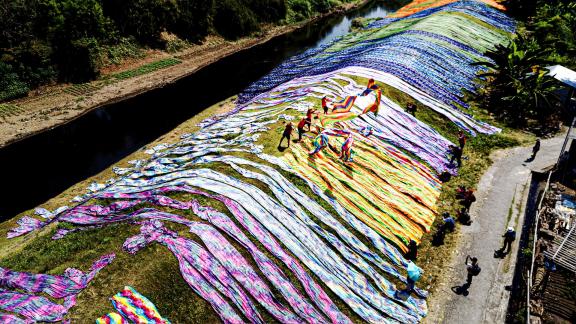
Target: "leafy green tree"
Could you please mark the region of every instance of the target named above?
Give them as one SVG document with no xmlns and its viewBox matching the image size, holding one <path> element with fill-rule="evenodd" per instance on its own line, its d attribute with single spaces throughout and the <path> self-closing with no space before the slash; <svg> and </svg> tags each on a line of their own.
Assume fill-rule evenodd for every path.
<svg viewBox="0 0 576 324">
<path fill-rule="evenodd" d="M 20 97 L 24 96 L 28 93 L 29 89 L 28 85 L 20 79 L 19 75 L 15 72 L 12 66 L 1 61 L 0 62 L 0 102 L 6 100 Z"/>
<path fill-rule="evenodd" d="M 218 2 L 214 18 L 214 26 L 219 34 L 220 34 L 226 38 L 235 39 L 245 36 L 259 29 L 259 25 L 255 14 L 248 8 L 244 6 L 237 0 L 222 0 Z"/>
<path fill-rule="evenodd" d="M 103 6 L 105 14 L 113 20 L 122 35 L 127 36 L 133 36 L 139 41 L 146 45 L 157 46 L 163 45 L 160 34 L 170 26 L 174 26 L 176 22 L 178 11 L 178 5 L 176 0 L 103 0 Z"/>
<path fill-rule="evenodd" d="M 479 90 L 479 101 L 488 109 L 514 126 L 526 126 L 529 120 L 537 120 L 543 123 L 548 123 L 558 112 L 555 93 L 557 89 L 555 81 L 550 77 L 546 76 L 546 70 L 540 68 L 548 63 L 546 57 L 551 53 L 551 48 L 541 49 L 533 39 L 528 39 L 518 34 L 507 46 L 497 45 L 494 50 L 485 53 L 490 61 L 474 63 L 489 68 L 488 72 L 479 74 L 479 77 L 487 81 L 487 85 Z"/>
<path fill-rule="evenodd" d="M 192 41 L 198 41 L 204 38 L 208 33 L 211 25 L 214 8 L 214 0 L 177 0 L 177 4 L 178 12 L 173 24 L 170 28 L 171 31 L 180 37 Z"/>
</svg>

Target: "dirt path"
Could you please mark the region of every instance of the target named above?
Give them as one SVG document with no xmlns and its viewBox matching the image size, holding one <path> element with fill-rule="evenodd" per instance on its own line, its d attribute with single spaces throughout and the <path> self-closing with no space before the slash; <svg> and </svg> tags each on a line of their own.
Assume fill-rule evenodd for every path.
<svg viewBox="0 0 576 324">
<path fill-rule="evenodd" d="M 233 42 L 214 37 L 209 38 L 204 44 L 192 47 L 178 53 L 172 54 L 159 51 L 152 56 L 128 65 L 124 70 L 130 70 L 151 62 L 163 59 L 174 58 L 179 59 L 181 63 L 142 75 L 108 83 L 99 80 L 85 84 L 80 88 L 68 87 L 61 85 L 50 88 L 41 94 L 17 100 L 0 105 L 4 109 L 8 109 L 13 113 L 7 114 L 0 114 L 0 148 L 14 142 L 71 121 L 99 107 L 127 99 L 156 88 L 162 87 L 192 74 L 202 68 L 232 54 L 269 41 L 273 38 L 293 31 L 311 22 L 337 13 L 344 12 L 363 6 L 369 0 L 360 0 L 335 8 L 330 12 L 319 15 L 309 20 L 288 26 L 262 27 L 263 33 L 257 37 L 249 37 Z"/>
<path fill-rule="evenodd" d="M 504 287 L 511 284 L 515 266 L 512 260 L 516 260 L 518 249 L 517 240 L 513 245 L 511 252 L 503 259 L 495 258 L 493 252 L 501 247 L 503 234 L 508 226 L 513 226 L 519 234 L 524 216 L 524 207 L 529 189 L 531 170 L 538 170 L 555 163 L 564 139 L 564 134 L 554 138 L 542 141 L 542 147 L 535 160 L 529 163 L 524 162 L 531 154 L 531 147 L 522 147 L 494 152 L 492 156 L 493 164 L 481 179 L 476 193 L 477 201 L 471 208 L 471 216 L 474 222 L 469 226 L 461 226 L 459 230 L 459 238 L 451 260 L 444 266 L 450 269 L 448 277 L 441 280 L 434 297 L 430 302 L 430 313 L 426 322 L 433 323 L 504 323 L 508 303 L 509 293 Z M 466 273 L 464 262 L 466 255 L 476 256 L 482 269 L 481 273 L 475 278 L 467 294 L 458 294 L 453 290 L 465 283 Z"/>
</svg>

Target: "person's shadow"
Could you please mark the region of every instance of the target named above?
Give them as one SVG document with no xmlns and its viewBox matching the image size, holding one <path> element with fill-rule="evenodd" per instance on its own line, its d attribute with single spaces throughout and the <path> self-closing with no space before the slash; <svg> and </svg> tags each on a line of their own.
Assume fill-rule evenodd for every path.
<svg viewBox="0 0 576 324">
<path fill-rule="evenodd" d="M 460 286 L 453 286 L 451 289 L 455 294 L 460 295 L 467 296 L 469 295 L 469 291 L 468 290 L 470 286 L 468 283 L 465 283 Z"/>
<path fill-rule="evenodd" d="M 494 252 L 494 258 L 498 258 L 503 259 L 506 257 L 509 252 L 510 251 L 496 250 Z"/>
</svg>

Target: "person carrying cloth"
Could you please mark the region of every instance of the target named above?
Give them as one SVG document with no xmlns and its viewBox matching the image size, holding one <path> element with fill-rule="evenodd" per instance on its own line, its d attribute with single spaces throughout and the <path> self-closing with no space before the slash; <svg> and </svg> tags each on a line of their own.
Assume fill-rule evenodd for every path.
<svg viewBox="0 0 576 324">
<path fill-rule="evenodd" d="M 308 109 L 306 113 L 306 118 L 305 118 L 307 126 L 310 128 L 307 130 L 311 131 L 312 117 L 313 114 L 317 111 L 311 108 L 309 109 Z"/>
<path fill-rule="evenodd" d="M 305 132 L 304 128 L 307 123 L 307 119 L 303 117 L 297 125 L 298 138 L 298 142 L 300 142 L 302 140 L 302 136 Z"/>
<path fill-rule="evenodd" d="M 354 139 L 352 133 L 350 133 L 342 145 L 340 158 L 345 162 L 352 162 L 352 148 L 354 141 Z"/>
<path fill-rule="evenodd" d="M 329 142 L 328 136 L 324 133 L 321 133 L 313 140 L 314 148 L 311 152 L 310 150 L 309 154 L 311 156 L 313 156 L 328 146 Z"/>
</svg>

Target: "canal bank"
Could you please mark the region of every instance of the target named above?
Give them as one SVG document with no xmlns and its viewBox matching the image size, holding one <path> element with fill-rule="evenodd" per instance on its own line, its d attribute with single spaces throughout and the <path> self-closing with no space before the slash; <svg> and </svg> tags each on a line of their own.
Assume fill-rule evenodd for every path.
<svg viewBox="0 0 576 324">
<path fill-rule="evenodd" d="M 186 77 L 180 74 L 189 70 L 177 70 L 171 72 L 176 66 L 129 80 L 135 85 L 149 91 L 128 99 L 120 92 L 112 98 L 126 99 L 97 109 L 81 108 L 87 112 L 67 123 L 0 149 L 0 163 L 4 172 L 4 185 L 0 190 L 0 195 L 12 203 L 0 206 L 0 219 L 8 219 L 21 212 L 34 207 L 55 196 L 71 186 L 102 171 L 137 150 L 144 145 L 167 133 L 178 125 L 215 104 L 235 95 L 266 74 L 285 59 L 309 49 L 317 47 L 349 32 L 352 20 L 357 17 L 383 17 L 398 7 L 388 2 L 371 1 L 366 5 L 342 15 L 326 17 L 305 25 L 292 32 L 275 37 L 269 41 L 226 57 L 197 71 Z M 98 98 L 98 91 L 90 96 Z M 65 118 L 69 118 L 71 114 L 65 114 Z"/>
</svg>

